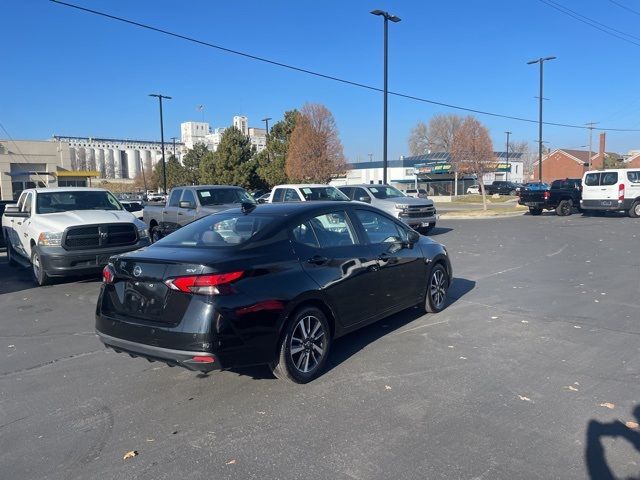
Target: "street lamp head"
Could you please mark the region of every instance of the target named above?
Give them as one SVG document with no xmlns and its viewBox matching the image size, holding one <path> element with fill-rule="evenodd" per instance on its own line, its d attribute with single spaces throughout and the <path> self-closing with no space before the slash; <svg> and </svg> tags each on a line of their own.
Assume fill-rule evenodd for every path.
<svg viewBox="0 0 640 480">
<path fill-rule="evenodd" d="M 261 121 L 265 122 L 273 119 L 270 117 L 268 117 L 261 120 Z"/>
<path fill-rule="evenodd" d="M 537 60 L 528 61 L 527 64 L 528 65 L 539 63 L 541 59 L 535 59 Z"/>
<path fill-rule="evenodd" d="M 393 21 L 391 22 L 397 23 L 401 21 L 401 19 L 397 16 L 393 15 L 389 15 L 388 20 Z"/>
<path fill-rule="evenodd" d="M 546 61 L 555 59 L 558 57 L 552 56 L 548 56 L 550 57 L 543 58 L 542 61 Z"/>
<path fill-rule="evenodd" d="M 377 9 L 370 12 L 371 14 L 379 16 L 384 16 L 386 12 L 385 12 L 381 10 Z"/>
<path fill-rule="evenodd" d="M 381 10 L 374 10 L 370 12 L 371 14 L 379 16 L 383 16 L 385 19 L 393 22 L 396 23 L 400 22 L 401 20 L 398 16 L 391 14 L 388 12 Z"/>
</svg>

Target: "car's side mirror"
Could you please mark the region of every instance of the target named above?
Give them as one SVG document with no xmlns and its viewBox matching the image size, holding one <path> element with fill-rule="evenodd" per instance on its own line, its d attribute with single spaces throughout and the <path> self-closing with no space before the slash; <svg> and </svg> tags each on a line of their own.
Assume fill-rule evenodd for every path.
<svg viewBox="0 0 640 480">
<path fill-rule="evenodd" d="M 358 198 L 358 201 L 367 203 L 371 203 L 371 200 L 369 196 L 363 196 Z"/>
<path fill-rule="evenodd" d="M 179 206 L 180 208 L 189 209 L 194 209 L 195 207 L 194 203 L 190 201 L 181 201 L 179 202 Z"/>
<path fill-rule="evenodd" d="M 420 240 L 420 234 L 417 232 L 413 230 L 409 230 L 408 235 L 408 241 L 409 245 L 412 245 L 416 243 Z"/>
<path fill-rule="evenodd" d="M 20 211 L 20 210 L 17 205 L 7 205 L 5 208 L 4 214 L 6 217 L 19 218 L 26 218 L 30 216 L 29 212 Z"/>
</svg>

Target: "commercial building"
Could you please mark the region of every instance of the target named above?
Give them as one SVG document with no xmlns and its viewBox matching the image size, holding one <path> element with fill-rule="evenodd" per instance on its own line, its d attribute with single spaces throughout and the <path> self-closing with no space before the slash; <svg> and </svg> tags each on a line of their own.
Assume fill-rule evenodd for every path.
<svg viewBox="0 0 640 480">
<path fill-rule="evenodd" d="M 208 122 L 190 122 L 181 123 L 181 140 L 187 149 L 192 149 L 198 143 L 204 144 L 210 151 L 216 151 L 220 143 L 225 128 L 218 128 L 212 129 Z M 249 127 L 249 119 L 245 116 L 234 116 L 232 122 L 233 126 L 250 139 L 251 144 L 256 147 L 256 151 L 260 152 L 266 148 L 266 130 L 261 128 Z"/>
<path fill-rule="evenodd" d="M 404 190 L 417 187 L 426 189 L 431 195 L 452 195 L 466 191 L 467 187 L 477 182 L 474 175 L 458 175 L 453 171 L 450 154 L 446 153 L 432 153 L 418 156 L 402 157 L 397 160 L 388 161 L 387 175 L 388 183 L 400 189 Z M 494 159 L 489 161 L 493 167 L 492 171 L 484 174 L 483 179 L 487 184 L 497 180 L 508 180 L 518 183 L 524 182 L 524 163 L 520 160 L 522 154 L 509 152 L 508 161 L 506 152 L 494 152 Z M 352 164 L 344 177 L 332 181 L 333 184 L 381 184 L 383 180 L 383 161 L 374 161 L 372 162 L 360 162 Z"/>
</svg>

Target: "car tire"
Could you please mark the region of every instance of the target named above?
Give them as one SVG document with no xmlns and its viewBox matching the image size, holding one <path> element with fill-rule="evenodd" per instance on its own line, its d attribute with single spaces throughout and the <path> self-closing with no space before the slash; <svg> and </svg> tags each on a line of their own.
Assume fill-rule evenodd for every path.
<svg viewBox="0 0 640 480">
<path fill-rule="evenodd" d="M 628 211 L 628 216 L 632 218 L 639 218 L 640 216 L 640 201 L 636 200 L 631 206 L 629 210 Z"/>
<path fill-rule="evenodd" d="M 556 215 L 561 216 L 566 216 L 571 215 L 572 211 L 573 205 L 571 200 L 561 200 L 556 208 Z"/>
<path fill-rule="evenodd" d="M 317 378 L 322 371 L 328 357 L 330 348 L 332 342 L 329 324 L 324 313 L 316 307 L 308 306 L 300 309 L 292 314 L 287 324 L 285 332 L 278 346 L 278 357 L 275 363 L 270 365 L 272 372 L 277 378 L 300 384 L 305 384 Z"/>
<path fill-rule="evenodd" d="M 529 211 L 532 216 L 538 216 L 542 214 L 543 210 L 542 208 L 535 208 L 531 207 L 530 206 Z"/>
<path fill-rule="evenodd" d="M 162 238 L 159 227 L 158 225 L 154 225 L 149 232 L 150 236 L 151 243 L 155 243 Z"/>
<path fill-rule="evenodd" d="M 515 196 L 517 194 L 516 190 L 511 190 L 509 193 L 510 196 Z"/>
<path fill-rule="evenodd" d="M 39 253 L 35 247 L 33 247 L 31 255 L 32 272 L 35 282 L 40 286 L 44 286 L 50 283 L 50 277 L 46 273 L 42 267 L 41 257 Z"/>
<path fill-rule="evenodd" d="M 427 288 L 423 305 L 425 312 L 430 313 L 437 313 L 441 311 L 446 307 L 447 299 L 447 293 L 449 286 L 449 281 L 448 274 L 443 264 L 437 263 L 433 267 L 429 274 L 427 282 Z"/>
</svg>

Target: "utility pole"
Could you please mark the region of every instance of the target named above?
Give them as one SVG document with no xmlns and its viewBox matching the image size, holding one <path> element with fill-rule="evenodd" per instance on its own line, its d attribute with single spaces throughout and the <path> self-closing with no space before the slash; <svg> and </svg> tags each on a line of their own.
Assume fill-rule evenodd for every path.
<svg viewBox="0 0 640 480">
<path fill-rule="evenodd" d="M 173 155 L 177 160 L 176 151 L 176 141 L 177 137 L 171 137 L 171 139 L 173 142 Z"/>
<path fill-rule="evenodd" d="M 506 163 L 505 180 L 508 180 L 508 175 L 510 167 L 509 164 L 509 139 L 512 132 L 506 130 L 505 134 L 507 135 L 506 140 Z"/>
<path fill-rule="evenodd" d="M 591 160 L 592 158 L 592 134 L 594 126 L 598 124 L 600 122 L 590 122 L 585 124 L 589 130 L 589 151 L 588 164 L 588 168 L 590 171 L 592 164 Z M 604 165 L 604 159 L 603 157 L 602 161 L 603 167 Z"/>
<path fill-rule="evenodd" d="M 265 138 L 265 147 L 267 151 L 268 160 L 270 161 L 270 153 L 268 148 L 269 130 L 269 122 L 272 118 L 271 117 L 267 117 L 261 120 L 266 123 L 265 124 L 265 129 L 266 133 Z"/>
<path fill-rule="evenodd" d="M 539 63 L 540 67 L 539 74 L 540 78 L 539 79 L 539 141 L 538 139 L 539 147 L 539 156 L 538 160 L 539 166 L 539 181 L 542 182 L 542 160 L 543 142 L 542 138 L 543 124 L 543 65 L 545 61 L 556 59 L 558 57 L 552 56 L 549 57 L 541 58 L 527 62 L 528 65 Z"/>
<path fill-rule="evenodd" d="M 368 153 L 369 161 L 370 162 L 374 161 L 372 160 L 373 156 L 373 153 Z"/>
<path fill-rule="evenodd" d="M 163 185 L 164 195 L 166 196 L 167 192 L 166 169 L 165 152 L 164 143 L 163 120 L 163 116 L 162 99 L 172 99 L 172 97 L 159 94 L 149 94 L 149 96 L 158 98 L 159 102 L 160 119 L 161 139 L 161 150 L 163 170 Z"/>
<path fill-rule="evenodd" d="M 395 23 L 402 21 L 399 17 L 382 10 L 375 10 L 369 13 L 378 16 L 382 16 L 384 19 L 384 76 L 383 125 L 383 184 L 387 184 L 387 168 L 388 164 L 387 151 L 387 129 L 388 79 L 388 22 L 389 20 Z"/>
</svg>

